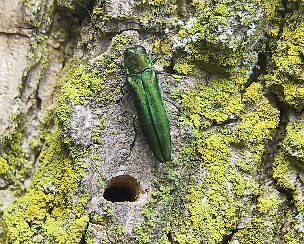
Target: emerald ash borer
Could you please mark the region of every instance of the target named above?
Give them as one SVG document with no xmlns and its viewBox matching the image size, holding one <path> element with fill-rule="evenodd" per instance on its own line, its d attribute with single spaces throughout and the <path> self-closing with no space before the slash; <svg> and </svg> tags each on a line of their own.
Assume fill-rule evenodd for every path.
<svg viewBox="0 0 304 244">
<path fill-rule="evenodd" d="M 162 162 L 171 160 L 171 142 L 169 122 L 168 118 L 161 95 L 158 84 L 157 76 L 155 71 L 153 68 L 153 63 L 151 58 L 147 53 L 144 47 L 140 46 L 135 46 L 125 50 L 124 55 L 124 66 L 131 97 L 136 109 L 138 118 L 144 135 L 151 149 L 158 160 Z"/>
</svg>

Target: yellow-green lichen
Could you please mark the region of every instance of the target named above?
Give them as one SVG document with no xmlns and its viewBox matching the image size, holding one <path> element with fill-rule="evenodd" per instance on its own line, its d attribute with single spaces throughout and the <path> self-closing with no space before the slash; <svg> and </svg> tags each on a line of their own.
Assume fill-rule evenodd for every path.
<svg viewBox="0 0 304 244">
<path fill-rule="evenodd" d="M 302 119 L 300 119 L 289 123 L 286 128 L 286 134 L 279 152 L 276 156 L 273 168 L 273 176 L 277 181 L 280 186 L 286 189 L 291 190 L 295 190 L 294 180 L 290 180 L 296 175 L 297 170 L 303 171 L 304 167 L 304 161 L 303 157 L 304 153 L 304 137 L 303 128 L 304 130 Z"/>
<path fill-rule="evenodd" d="M 110 50 L 105 52 L 98 61 L 97 66 L 93 68 L 89 65 L 69 63 L 64 70 L 65 78 L 61 81 L 62 87 L 55 110 L 55 121 L 57 128 L 53 135 L 48 135 L 46 144 L 38 159 L 39 166 L 30 187 L 25 195 L 15 200 L 5 211 L 3 217 L 7 243 L 23 242 L 30 243 L 36 242 L 57 243 L 79 243 L 83 238 L 90 218 L 85 212 L 85 207 L 90 197 L 86 192 L 77 194 L 78 183 L 85 174 L 86 167 L 84 160 L 89 154 L 88 148 L 76 147 L 66 129 L 69 124 L 69 119 L 75 105 L 83 105 L 93 101 L 98 106 L 108 106 L 113 101 L 113 97 L 118 92 L 117 87 L 119 75 L 118 71 L 119 63 L 118 58 L 126 43 L 126 39 L 121 35 L 117 35 L 113 40 Z M 101 130 L 105 125 L 106 121 L 101 119 L 100 126 L 95 128 L 92 136 L 95 143 L 100 143 Z M 123 229 L 117 228 L 117 241 L 124 234 Z M 36 142 L 31 142 L 32 147 L 36 148 Z M 15 144 L 6 144 L 11 147 Z M 18 142 L 20 144 L 22 136 Z"/>
<path fill-rule="evenodd" d="M 2 157 L 0 157 L 0 175 L 6 175 L 9 171 L 9 165 L 6 159 Z"/>
<path fill-rule="evenodd" d="M 257 95 L 257 92 L 262 93 L 262 85 L 253 83 L 249 89 L 245 92 L 243 101 L 253 108 L 249 110 L 249 111 L 240 115 L 240 122 L 237 127 L 238 132 L 238 136 L 241 142 L 248 146 L 252 150 L 260 155 L 262 155 L 264 151 L 264 142 L 268 139 L 272 139 L 274 129 L 278 126 L 279 120 L 279 111 L 272 106 L 266 98 L 261 96 L 262 95 Z M 257 99 L 257 100 L 253 102 L 253 99 Z"/>
<path fill-rule="evenodd" d="M 177 4 L 177 0 L 141 0 L 138 4 L 137 2 L 137 6 L 142 8 L 145 7 L 148 11 L 149 9 L 148 16 L 149 16 L 145 21 L 149 20 L 150 21 L 151 21 L 153 16 L 155 17 L 160 15 L 158 14 L 172 14 L 177 13 L 178 8 Z"/>
<path fill-rule="evenodd" d="M 148 244 L 154 241 L 157 243 L 168 243 L 168 239 L 167 234 L 170 230 L 170 223 L 172 219 L 173 215 L 170 214 L 171 210 L 172 210 L 173 198 L 172 192 L 174 187 L 176 176 L 173 178 L 167 176 L 169 175 L 170 168 L 173 166 L 165 165 L 167 173 L 160 178 L 159 181 L 155 181 L 155 189 L 151 194 L 151 199 L 145 206 L 142 211 L 142 214 L 145 220 L 145 223 L 134 227 L 134 231 L 136 235 L 136 243 L 144 244 Z"/>
<path fill-rule="evenodd" d="M 176 61 L 174 65 L 174 70 L 178 73 L 184 75 L 191 74 L 193 71 L 193 65 L 186 62 L 184 62 L 184 59 L 180 59 Z"/>
<path fill-rule="evenodd" d="M 4 137 L 0 139 L 0 165 L 2 166 L 0 172 L 1 177 L 5 182 L 8 186 L 10 184 L 12 188 L 15 195 L 17 196 L 23 193 L 24 189 L 23 182 L 29 177 L 33 163 L 33 162 L 26 158 L 26 154 L 23 147 L 24 134 L 26 129 L 27 125 L 23 123 L 23 117 L 24 116 L 20 115 L 16 117 L 15 116 L 13 124 L 16 126 L 10 130 Z"/>
<path fill-rule="evenodd" d="M 77 188 L 77 181 L 81 178 L 80 169 L 76 170 L 73 161 L 69 156 L 60 139 L 60 131 L 56 131 L 51 140 L 49 148 L 43 152 L 39 158 L 40 166 L 34 177 L 33 181 L 30 188 L 25 196 L 19 198 L 4 211 L 3 218 L 6 234 L 6 239 L 7 243 L 24 242 L 29 243 L 33 243 L 36 238 L 46 240 L 57 243 L 74 243 L 80 240 L 88 220 L 83 211 L 78 214 L 78 218 L 73 220 L 68 220 L 72 215 L 77 213 L 72 202 L 72 198 Z"/>
<path fill-rule="evenodd" d="M 227 234 L 232 230 L 236 228 L 242 213 L 246 213 L 246 209 L 250 204 L 250 198 L 258 194 L 260 192 L 258 182 L 251 176 L 244 177 L 243 173 L 234 169 L 232 165 L 231 158 L 233 151 L 231 151 L 231 144 L 237 142 L 237 138 L 227 130 L 214 130 L 207 132 L 201 132 L 197 135 L 195 140 L 197 151 L 201 158 L 200 162 L 206 173 L 202 175 L 199 184 L 195 184 L 191 183 L 186 194 L 186 199 L 184 206 L 174 209 L 181 214 L 174 230 L 174 240 L 181 243 L 194 243 L 207 242 L 220 243 Z M 259 162 L 255 161 L 255 167 L 259 167 Z M 198 162 L 192 166 L 199 168 Z M 246 200 L 249 195 L 250 197 Z"/>
<path fill-rule="evenodd" d="M 270 195 L 264 195 L 258 198 L 258 204 L 254 207 L 252 215 L 249 222 L 245 228 L 237 231 L 234 237 L 239 243 L 260 243 L 258 244 L 267 243 L 277 243 L 280 239 L 280 227 L 282 224 L 282 218 L 284 214 L 283 207 L 284 203 L 283 198 L 279 197 L 279 195 L 272 193 L 267 193 Z M 268 224 L 271 222 L 271 225 Z"/>
<path fill-rule="evenodd" d="M 102 132 L 101 130 L 97 128 L 93 128 L 92 133 L 92 139 L 93 143 L 100 144 L 102 143 L 102 139 L 101 135 L 102 137 Z"/>
<path fill-rule="evenodd" d="M 248 87 L 242 95 L 241 91 L 248 80 L 248 72 L 256 61 L 260 40 L 268 26 L 266 22 L 276 17 L 275 12 L 279 5 L 279 1 L 266 1 L 258 0 L 247 3 L 236 3 L 232 1 L 192 1 L 189 11 L 190 15 L 194 13 L 195 19 L 194 24 L 189 28 L 183 25 L 175 30 L 180 39 L 188 39 L 185 45 L 186 58 L 174 60 L 173 70 L 181 74 L 194 74 L 196 69 L 203 69 L 214 77 L 215 72 L 221 76 L 203 82 L 198 86 L 182 95 L 180 121 L 180 126 L 190 126 L 193 131 L 193 141 L 180 154 L 179 162 L 172 162 L 165 166 L 165 177 L 157 180 L 151 202 L 142 210 L 146 223 L 136 229 L 139 243 L 150 243 L 158 238 L 159 243 L 169 243 L 169 231 L 172 232 L 171 240 L 181 243 L 220 243 L 227 236 L 237 231 L 235 238 L 241 243 L 279 242 L 277 230 L 281 230 L 280 219 L 285 213 L 281 208 L 285 203 L 282 196 L 260 193 L 265 191 L 259 186 L 262 169 L 262 157 L 265 150 L 265 142 L 272 139 L 279 120 L 279 111 L 272 106 L 263 95 L 263 86 L 256 81 Z M 40 166 L 28 194 L 16 200 L 5 213 L 5 224 L 9 242 L 27 241 L 63 243 L 79 243 L 90 218 L 84 213 L 88 196 L 83 196 L 73 203 L 71 199 L 76 193 L 77 183 L 84 173 L 79 161 L 88 153 L 85 149 L 80 153 L 69 143 L 67 133 L 60 128 L 53 139 L 49 141 L 50 146 L 40 157 Z M 56 110 L 58 127 L 66 128 L 74 105 L 91 103 L 106 106 L 113 101 L 112 91 L 116 92 L 119 66 L 117 53 L 112 51 L 103 54 L 93 69 L 89 64 L 79 65 L 73 64 L 67 68 L 66 77 Z M 292 31 L 284 28 L 277 46 L 272 47 L 274 68 L 269 76 L 265 76 L 266 84 L 284 101 L 298 109 L 302 108 L 301 66 L 298 46 L 301 46 L 302 28 L 298 31 L 291 27 Z M 302 137 L 297 133 L 301 130 L 294 123 L 287 127 L 287 135 L 274 165 L 274 178 L 278 181 L 279 185 L 289 189 L 295 189 L 294 201 L 297 209 L 302 211 L 299 188 L 295 188 L 287 181 L 281 180 L 286 171 L 293 168 L 289 163 L 289 157 L 302 161 Z M 185 1 L 168 1 L 164 0 L 150 1 L 142 0 L 139 5 L 152 9 L 147 19 L 142 18 L 144 27 L 148 27 L 159 13 L 167 15 L 180 15 L 181 6 Z M 301 222 L 299 214 L 289 211 L 287 217 L 294 227 L 285 232 L 284 239 L 291 243 L 297 238 L 299 226 Z M 155 53 L 163 58 L 162 65 L 169 67 L 174 50 L 170 48 L 169 40 L 164 40 L 167 45 L 161 46 L 160 41 L 155 43 Z M 125 230 L 122 226 L 108 225 L 113 237 L 114 242 L 122 242 Z M 92 130 L 92 139 L 94 143 L 100 143 L 102 125 Z M 122 35 L 117 35 L 114 40 L 117 44 L 117 50 L 122 50 L 127 42 Z M 104 15 L 103 0 L 94 8 L 93 15 L 99 17 Z M 164 20 L 158 28 L 163 29 L 171 25 Z M 247 221 L 241 230 L 236 230 L 243 219 Z M 237 160 L 233 158 L 238 151 L 242 151 Z M 240 72 L 235 71 L 243 65 L 247 67 Z M 87 243 L 94 242 L 89 237 L 85 237 Z M 291 43 L 283 42 L 288 39 L 297 40 Z M 8 161 L 4 157 L 0 165 Z M 286 19 L 295 22 L 287 15 Z M 242 28 L 234 29 L 234 25 Z"/>
<path fill-rule="evenodd" d="M 283 152 L 280 152 L 276 155 L 275 160 L 273 167 L 273 175 L 274 179 L 276 179 L 278 185 L 286 189 L 294 189 L 294 183 L 289 180 L 288 178 L 296 173 L 296 171 L 292 166 L 286 159 L 282 153 Z"/>
<path fill-rule="evenodd" d="M 284 139 L 282 147 L 283 149 L 284 154 L 288 157 L 290 157 L 291 161 L 293 161 L 296 166 L 298 165 L 299 167 L 303 169 L 304 167 L 304 126 L 303 119 L 301 120 L 289 123 L 286 129 L 286 135 Z"/>
<path fill-rule="evenodd" d="M 234 2 L 227 0 L 219 2 L 201 1 L 196 1 L 192 4 L 196 10 L 194 22 L 190 24 L 180 25 L 178 33 L 182 32 L 185 39 L 179 43 L 184 43 L 185 50 L 188 54 L 186 60 L 197 65 L 201 68 L 208 72 L 217 72 L 225 73 L 230 71 L 239 66 L 249 66 L 256 62 L 257 58 L 256 53 L 263 46 L 262 35 L 267 29 L 265 29 L 266 21 L 274 17 L 276 9 L 280 6 L 280 1 L 273 1 L 273 5 L 269 6 L 269 1 L 258 0 L 247 3 Z M 235 26 L 241 27 L 236 30 Z"/>
<path fill-rule="evenodd" d="M 272 68 L 269 73 L 265 76 L 266 84 L 269 87 L 274 91 L 280 100 L 292 106 L 298 110 L 304 109 L 304 88 L 303 84 L 304 76 L 303 62 L 304 44 L 304 25 L 302 20 L 304 17 L 304 6 L 302 1 L 295 1 L 293 2 L 288 2 L 287 6 L 289 10 L 288 12 L 282 21 L 282 27 L 278 26 L 278 33 L 280 33 L 279 37 L 275 36 L 275 38 L 279 38 L 279 40 L 275 40 L 271 42 L 272 56 Z"/>
<path fill-rule="evenodd" d="M 185 171 L 192 171 L 187 190 L 183 190 L 185 197 L 182 206 L 174 207 L 173 215 L 178 217 L 173 220 L 173 240 L 182 243 L 199 243 L 204 242 L 221 243 L 224 238 L 234 232 L 242 218 L 247 218 L 256 197 L 262 192 L 258 178 L 262 171 L 262 159 L 265 148 L 265 140 L 272 139 L 273 133 L 278 124 L 279 116 L 279 111 L 271 106 L 267 99 L 262 95 L 262 86 L 256 82 L 250 85 L 235 104 L 231 98 L 237 97 L 237 89 L 228 83 L 214 81 L 207 86 L 200 86 L 199 89 L 186 92 L 182 99 L 182 107 L 187 105 L 183 111 L 181 125 L 188 124 L 194 128 L 194 140 L 195 150 L 198 155 L 198 161 L 187 162 L 191 168 Z M 235 125 L 231 127 L 210 127 L 211 123 L 206 125 L 206 118 L 229 118 L 229 113 L 235 114 Z M 262 221 L 263 225 L 267 226 L 267 217 Z M 226 120 L 217 120 L 218 124 Z M 196 179 L 196 173 L 200 178 Z"/>
<path fill-rule="evenodd" d="M 86 233 L 85 238 L 86 243 L 96 243 L 94 242 L 103 243 L 122 243 L 124 240 L 126 232 L 125 226 L 115 223 L 114 221 L 112 209 L 107 207 L 102 207 L 102 214 L 98 214 L 95 212 L 90 213 L 90 224 L 93 224 L 88 226 Z M 107 233 L 106 235 L 100 235 L 95 231 L 97 230 L 101 230 L 101 229 Z M 96 228 L 98 225 L 98 229 Z"/>
<path fill-rule="evenodd" d="M 232 81 L 228 79 L 214 79 L 203 82 L 175 99 L 181 99 L 181 112 L 179 119 L 181 126 L 191 126 L 194 138 L 192 145 L 182 151 L 178 160 L 170 164 L 170 169 L 166 169 L 166 177 L 162 181 L 162 185 L 152 196 L 161 196 L 148 204 L 143 212 L 146 221 L 145 225 L 137 228 L 136 232 L 140 239 L 141 243 L 149 243 L 151 236 L 155 236 L 154 226 L 163 226 L 163 233 L 171 232 L 173 241 L 181 243 L 199 243 L 203 242 L 220 243 L 228 236 L 236 230 L 238 225 L 243 217 L 247 219 L 256 199 L 262 191 L 259 180 L 263 168 L 262 159 L 265 149 L 265 141 L 272 139 L 274 131 L 278 125 L 279 119 L 279 111 L 273 107 L 263 95 L 263 86 L 258 83 L 252 83 L 242 95 L 241 90 L 244 78 L 240 73 L 236 73 Z M 169 217 L 160 217 L 159 210 L 155 205 L 160 202 L 163 208 L 171 208 Z M 267 216 L 260 222 L 267 226 Z M 181 183 L 182 179 L 187 179 L 187 186 Z M 220 125 L 231 120 L 231 125 Z"/>
<path fill-rule="evenodd" d="M 287 228 L 286 233 L 284 233 L 283 238 L 286 243 L 294 244 L 303 243 L 304 239 L 303 222 L 304 224 L 303 212 L 301 213 L 297 213 L 297 212 L 293 210 L 289 210 L 286 214 L 286 218 L 289 222 L 289 226 Z"/>
<path fill-rule="evenodd" d="M 171 44 L 168 40 L 164 39 L 156 39 L 154 43 L 153 52 L 153 53 L 157 59 L 156 65 L 159 65 L 163 67 L 167 67 L 168 68 L 171 64 L 171 60 L 173 52 L 173 49 Z"/>
<path fill-rule="evenodd" d="M 106 51 L 98 60 L 97 67 L 91 68 L 87 65 L 82 64 L 78 65 L 71 63 L 66 69 L 65 79 L 61 82 L 63 85 L 55 111 L 56 117 L 60 125 L 64 127 L 68 125 L 70 114 L 73 112 L 72 105 L 85 104 L 89 102 L 94 102 L 102 106 L 108 106 L 113 100 L 113 95 L 118 93 L 117 87 L 119 80 L 119 64 L 117 60 L 126 43 L 126 38 L 122 35 L 116 35 L 113 39 L 110 51 Z"/>
<path fill-rule="evenodd" d="M 303 187 L 301 181 L 298 177 L 299 171 L 303 171 L 303 127 L 302 117 L 298 117 L 293 121 L 289 122 L 286 128 L 286 134 L 281 147 L 278 153 L 275 158 L 275 161 L 273 165 L 273 176 L 279 186 L 285 191 L 289 193 L 290 199 L 294 207 L 289 212 L 287 216 L 289 216 L 288 219 L 289 225 L 288 232 L 284 236 L 285 240 L 291 243 L 296 243 L 303 242 L 304 238 L 304 231 L 303 226 L 304 220 L 302 216 L 304 215 Z"/>
<path fill-rule="evenodd" d="M 218 80 L 211 80 L 209 84 L 202 84 L 197 88 L 189 91 L 184 94 L 182 100 L 181 108 L 184 112 L 179 119 L 181 126 L 184 126 L 186 124 L 190 124 L 196 128 L 205 128 L 213 124 L 220 124 L 239 115 L 244 107 L 241 97 L 241 93 L 237 93 L 237 89 L 234 82 L 229 80 L 223 79 Z"/>
</svg>

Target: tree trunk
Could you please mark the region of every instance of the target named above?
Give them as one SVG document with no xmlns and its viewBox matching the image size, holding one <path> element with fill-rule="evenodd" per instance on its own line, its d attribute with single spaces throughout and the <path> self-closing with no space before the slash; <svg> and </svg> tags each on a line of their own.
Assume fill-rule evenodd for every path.
<svg viewBox="0 0 304 244">
<path fill-rule="evenodd" d="M 0 11 L 0 243 L 241 243 L 304 243 L 304 70 L 304 3 L 300 0 L 207 1 L 203 0 L 56 0 L 2 0 Z M 148 134 L 142 128 L 147 122 L 137 115 L 126 80 L 131 74 L 123 66 L 132 64 L 139 81 L 147 78 L 134 59 L 124 60 L 125 50 L 135 46 L 145 47 L 148 59 L 139 62 L 153 62 L 150 73 L 156 72 L 160 91 L 169 122 L 172 146 L 172 160 L 162 160 Z M 153 96 L 153 92 L 145 89 L 144 96 Z M 168 153 L 170 149 L 161 146 L 160 151 Z"/>
</svg>

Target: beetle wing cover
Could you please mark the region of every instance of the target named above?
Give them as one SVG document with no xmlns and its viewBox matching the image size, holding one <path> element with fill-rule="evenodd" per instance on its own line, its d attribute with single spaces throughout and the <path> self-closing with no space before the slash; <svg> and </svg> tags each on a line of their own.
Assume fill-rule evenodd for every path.
<svg viewBox="0 0 304 244">
<path fill-rule="evenodd" d="M 143 86 L 145 91 L 153 121 L 154 125 L 160 145 L 165 161 L 171 161 L 171 142 L 169 122 L 167 115 L 161 95 L 158 84 L 158 82 L 155 71 L 152 69 L 146 69 L 142 74 L 142 78 Z"/>
<path fill-rule="evenodd" d="M 141 127 L 150 147 L 156 156 L 160 161 L 164 161 L 164 158 L 160 144 L 152 115 L 149 104 L 148 97 L 144 88 L 141 74 L 134 74 L 132 75 L 128 75 L 127 80 L 130 89 L 131 97 L 137 111 L 138 116 Z"/>
</svg>

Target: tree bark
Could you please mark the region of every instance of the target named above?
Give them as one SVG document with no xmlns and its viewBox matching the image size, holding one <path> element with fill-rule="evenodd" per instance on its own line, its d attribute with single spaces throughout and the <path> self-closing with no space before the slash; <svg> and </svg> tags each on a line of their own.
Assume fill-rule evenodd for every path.
<svg viewBox="0 0 304 244">
<path fill-rule="evenodd" d="M 257 0 L 243 1 L 167 0 L 99 0 L 95 1 L 83 0 L 3 0 L 0 11 L 0 243 L 234 243 L 304 243 L 304 114 L 304 68 L 304 5 L 302 0 L 280 1 Z M 172 161 L 159 162 L 152 152 L 141 129 L 126 83 L 126 72 L 123 65 L 124 50 L 137 45 L 144 47 L 152 58 L 169 121 L 172 144 Z"/>
</svg>

